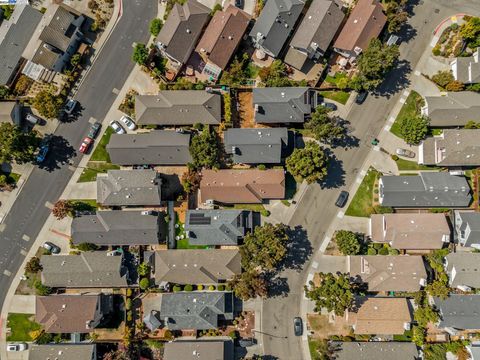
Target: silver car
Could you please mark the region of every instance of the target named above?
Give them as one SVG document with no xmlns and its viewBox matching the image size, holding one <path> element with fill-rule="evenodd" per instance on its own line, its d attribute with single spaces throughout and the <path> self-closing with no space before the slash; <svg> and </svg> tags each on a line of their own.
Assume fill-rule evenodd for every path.
<svg viewBox="0 0 480 360">
<path fill-rule="evenodd" d="M 115 121 L 110 122 L 110 127 L 116 132 L 114 133 L 121 134 L 125 134 L 126 132 L 124 128 L 120 125 L 120 123 L 114 120 Z"/>
<path fill-rule="evenodd" d="M 415 153 L 412 151 L 405 149 L 401 148 L 397 148 L 396 150 L 396 154 L 399 156 L 407 157 L 409 158 L 413 158 L 415 157 Z"/>
<path fill-rule="evenodd" d="M 134 130 L 136 129 L 136 125 L 131 118 L 125 115 L 120 118 L 120 122 L 124 124 L 129 130 Z"/>
</svg>

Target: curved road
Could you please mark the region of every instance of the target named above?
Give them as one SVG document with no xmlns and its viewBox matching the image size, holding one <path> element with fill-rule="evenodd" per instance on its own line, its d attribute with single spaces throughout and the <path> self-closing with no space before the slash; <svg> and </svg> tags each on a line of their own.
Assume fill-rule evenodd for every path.
<svg viewBox="0 0 480 360">
<path fill-rule="evenodd" d="M 3 223 L 0 236 L 0 310 L 3 306 L 5 296 L 12 280 L 24 260 L 22 253 L 27 253 L 50 213 L 47 202 L 54 203 L 62 193 L 73 174 L 73 168 L 68 166 L 69 160 L 76 167 L 82 157 L 75 152 L 90 126 L 89 120 L 93 118 L 100 120 L 106 115 L 117 95 L 112 91 L 122 88 L 134 65 L 131 60 L 132 46 L 134 42 L 147 42 L 150 37 L 148 30 L 148 24 L 157 13 L 157 0 L 128 0 L 123 2 L 123 14 L 119 20 L 96 60 L 80 87 L 75 97 L 80 103 L 82 110 L 76 121 L 59 125 L 56 131 L 53 149 L 44 167 L 40 168 L 36 167 L 32 172 Z M 66 161 L 67 165 L 61 165 Z"/>
</svg>

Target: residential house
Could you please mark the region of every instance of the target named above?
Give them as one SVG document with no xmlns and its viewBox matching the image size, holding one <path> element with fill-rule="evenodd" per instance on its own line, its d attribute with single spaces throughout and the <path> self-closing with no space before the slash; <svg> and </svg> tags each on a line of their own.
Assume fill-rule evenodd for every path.
<svg viewBox="0 0 480 360">
<path fill-rule="evenodd" d="M 224 132 L 224 140 L 225 150 L 227 154 L 231 154 L 235 163 L 254 164 L 277 164 L 282 162 L 283 156 L 288 145 L 288 133 L 287 128 L 236 128 L 234 129 L 229 129 Z"/>
<path fill-rule="evenodd" d="M 480 135 L 480 129 L 464 129 L 458 130 L 448 129 L 444 129 L 440 135 L 428 137 L 420 144 L 418 154 L 418 164 L 435 165 L 443 167 L 458 166 L 476 166 L 480 165 L 480 147 L 477 142 Z"/>
<path fill-rule="evenodd" d="M 444 208 L 457 208 L 468 207 L 472 199 L 471 190 L 466 177 L 451 175 L 447 172 L 422 172 L 415 176 L 384 176 L 379 179 L 379 201 L 382 206 L 398 208 L 433 208 L 437 207 Z"/>
<path fill-rule="evenodd" d="M 112 134 L 110 141 L 106 148 L 113 163 L 126 166 L 131 165 L 184 165 L 192 161 L 189 150 L 190 140 L 190 134 L 186 133 L 179 133 L 172 131 L 164 131 L 157 130 L 146 133 L 132 134 Z"/>
<path fill-rule="evenodd" d="M 461 82 L 465 84 L 469 84 L 480 83 L 480 71 L 479 52 L 479 48 L 470 56 L 466 57 L 458 57 L 453 60 L 450 65 L 452 73 L 456 81 Z"/>
<path fill-rule="evenodd" d="M 177 284 L 204 284 L 208 285 L 213 284 L 222 283 L 232 279 L 236 275 L 241 273 L 241 256 L 239 250 L 215 249 L 206 250 L 202 249 L 197 250 L 191 249 L 182 250 L 180 249 L 164 250 L 155 252 L 153 258 L 154 262 L 153 267 L 155 275 L 155 281 L 157 285 L 162 285 L 166 283 Z"/>
<path fill-rule="evenodd" d="M 480 288 L 480 278 L 479 274 L 480 266 L 480 253 L 474 253 L 461 252 L 457 253 L 451 253 L 446 256 L 444 266 L 449 278 L 449 286 L 464 291 L 469 291 L 473 288 L 474 289 Z"/>
<path fill-rule="evenodd" d="M 367 49 L 370 42 L 373 38 L 378 38 L 386 23 L 387 18 L 383 12 L 382 4 L 377 0 L 359 0 L 354 7 L 350 14 L 346 22 L 334 43 L 333 47 L 335 51 L 347 59 L 351 62 L 355 60 L 362 52 Z"/>
<path fill-rule="evenodd" d="M 429 125 L 432 127 L 438 127 L 442 128 L 451 127 L 463 127 L 470 121 L 480 122 L 480 93 L 469 91 L 463 91 L 459 92 L 447 92 L 446 95 L 436 96 L 428 96 L 424 97 L 425 103 L 421 110 L 421 114 L 429 118 Z"/>
<path fill-rule="evenodd" d="M 96 344 L 90 343 L 74 344 L 67 343 L 63 344 L 34 345 L 29 346 L 28 360 L 44 360 L 48 359 L 63 360 L 97 360 L 97 355 Z"/>
<path fill-rule="evenodd" d="M 161 186 L 162 182 L 159 174 L 154 169 L 137 169 L 133 170 L 110 170 L 105 174 L 97 174 L 97 202 L 103 206 L 159 206 L 161 202 Z"/>
<path fill-rule="evenodd" d="M 473 330 L 480 331 L 480 295 L 476 294 L 465 295 L 461 294 L 451 294 L 445 299 L 435 297 L 433 301 L 435 306 L 439 310 L 440 320 L 437 327 L 444 330 L 451 335 L 460 335 L 462 331 L 472 332 Z"/>
<path fill-rule="evenodd" d="M 317 0 L 312 2 L 306 14 L 290 42 L 288 51 L 285 58 L 285 62 L 295 68 L 305 73 L 309 71 L 306 65 L 315 63 L 323 56 L 329 47 L 345 16 L 339 4 L 334 0 Z"/>
<path fill-rule="evenodd" d="M 41 257 L 42 272 L 41 277 L 42 283 L 46 286 L 64 288 L 118 288 L 127 287 L 132 284 L 137 279 L 132 279 L 129 270 L 127 261 L 124 256 L 119 253 L 114 253 L 103 251 L 96 251 L 94 252 L 83 252 L 79 255 L 46 255 Z"/>
<path fill-rule="evenodd" d="M 262 52 L 274 58 L 277 58 L 293 32 L 299 19 L 305 4 L 302 0 L 271 0 L 266 3 L 260 15 L 257 19 L 249 35 L 251 38 L 255 47 Z M 257 50 L 257 56 L 261 58 L 265 56 L 260 56 Z"/>
<path fill-rule="evenodd" d="M 395 360 L 419 360 L 422 358 L 415 344 L 411 342 L 396 342 L 392 341 L 384 342 L 374 341 L 376 342 L 330 342 L 330 347 L 334 352 L 336 360 L 378 360 L 382 359 Z"/>
<path fill-rule="evenodd" d="M 221 94 L 209 92 L 202 90 L 161 90 L 158 95 L 137 95 L 135 101 L 135 108 L 136 120 L 139 125 L 181 126 L 186 125 L 192 125 L 199 123 L 213 125 L 218 125 L 221 121 Z"/>
<path fill-rule="evenodd" d="M 96 328 L 114 311 L 113 304 L 113 296 L 104 294 L 98 294 L 96 295 L 65 295 L 37 296 L 35 306 L 35 321 L 41 325 L 46 333 L 90 333 Z"/>
<path fill-rule="evenodd" d="M 234 295 L 230 292 L 181 292 L 179 293 L 166 293 L 162 294 L 161 298 L 159 315 L 158 319 L 163 320 L 163 325 L 170 330 L 180 330 L 185 329 L 200 330 L 217 329 L 222 323 L 234 319 Z"/>
<path fill-rule="evenodd" d="M 393 297 L 384 298 L 380 297 L 359 297 L 355 299 L 356 307 L 355 311 L 346 311 L 345 318 L 348 324 L 352 326 L 354 330 L 354 334 L 365 335 L 403 335 L 406 330 L 410 330 L 411 324 L 413 320 L 410 306 L 407 298 Z"/>
<path fill-rule="evenodd" d="M 21 127 L 23 122 L 22 109 L 21 104 L 15 101 L 0 101 L 0 123 L 10 123 L 15 125 Z"/>
<path fill-rule="evenodd" d="M 304 123 L 307 118 L 309 118 L 314 109 L 319 105 L 319 97 L 316 91 L 307 87 L 268 87 L 264 88 L 253 88 L 253 100 L 255 112 L 255 123 L 276 124 Z"/>
<path fill-rule="evenodd" d="M 4 20 L 0 26 L 0 86 L 11 86 L 25 62 L 25 60 L 22 56 L 30 41 L 34 32 L 43 16 L 41 12 L 28 5 L 17 4 L 9 20 Z"/>
<path fill-rule="evenodd" d="M 205 65 L 202 72 L 208 76 L 215 80 L 219 77 L 221 71 L 225 69 L 237 49 L 248 26 L 251 19 L 250 15 L 238 8 L 230 4 L 224 10 L 216 11 L 212 19 L 206 29 L 196 48 L 196 51 L 204 61 Z"/>
<path fill-rule="evenodd" d="M 193 51 L 210 18 L 210 9 L 204 5 L 194 0 L 189 0 L 182 5 L 175 3 L 168 17 L 155 41 L 156 45 L 161 52 L 169 61 L 173 68 L 179 71 L 189 58 Z"/>
<path fill-rule="evenodd" d="M 207 203 L 215 201 L 221 203 L 231 204 L 240 203 L 263 203 L 264 200 L 273 199 L 283 199 L 285 196 L 285 174 L 283 170 L 279 169 L 260 170 L 256 169 L 242 170 L 226 170 L 203 170 L 199 196 L 201 202 Z"/>
<path fill-rule="evenodd" d="M 234 347 L 232 341 L 218 340 L 190 340 L 186 341 L 180 340 L 165 343 L 163 357 L 164 360 L 176 360 L 180 359 L 185 360 L 234 360 Z"/>
<path fill-rule="evenodd" d="M 480 249 L 480 214 L 476 212 L 459 211 L 455 211 L 454 214 L 455 234 L 455 238 L 460 245 L 467 247 L 472 247 L 476 249 Z"/>
<path fill-rule="evenodd" d="M 112 245 L 124 246 L 157 245 L 164 242 L 166 238 L 167 225 L 164 218 L 166 213 L 153 211 L 126 211 L 115 210 L 111 211 L 97 211 L 95 214 L 78 216 L 73 218 L 71 229 L 72 244 L 77 245 L 84 243 L 91 243 L 101 246 L 114 246 Z"/>
<path fill-rule="evenodd" d="M 187 234 L 190 245 L 237 246 L 247 233 L 253 232 L 254 226 L 253 212 L 245 210 L 216 210 L 203 209 L 199 210 L 187 210 L 186 220 L 184 228 Z"/>
<path fill-rule="evenodd" d="M 397 213 L 393 214 L 374 214 L 370 216 L 369 231 L 369 235 L 372 242 L 384 243 L 388 244 L 393 248 L 401 250 L 426 250 L 441 249 L 445 244 L 450 242 L 451 232 L 446 216 L 444 214 L 424 213 Z"/>
<path fill-rule="evenodd" d="M 427 275 L 422 256 L 411 256 L 407 255 L 393 256 L 363 255 L 348 256 L 347 261 L 350 276 L 355 281 L 368 284 L 368 291 L 373 292 L 390 292 L 394 291 L 403 292 L 408 292 L 419 291 L 427 282 Z"/>
</svg>

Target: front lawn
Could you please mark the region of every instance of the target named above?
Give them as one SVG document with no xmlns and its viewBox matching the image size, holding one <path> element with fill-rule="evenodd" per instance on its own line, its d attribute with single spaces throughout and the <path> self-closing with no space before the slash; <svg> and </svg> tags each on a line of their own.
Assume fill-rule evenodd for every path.
<svg viewBox="0 0 480 360">
<path fill-rule="evenodd" d="M 87 182 L 96 181 L 97 174 L 101 173 L 105 173 L 109 170 L 120 169 L 120 167 L 116 165 L 106 162 L 88 162 L 86 168 L 82 172 L 77 182 Z"/>
<path fill-rule="evenodd" d="M 347 77 L 347 73 L 337 72 L 334 75 L 334 76 L 327 75 L 325 78 L 325 82 L 329 83 L 333 85 L 338 86 L 338 81 L 342 79 Z"/>
<path fill-rule="evenodd" d="M 420 113 L 420 110 L 423 105 L 423 99 L 420 94 L 414 91 L 411 91 L 400 111 L 395 121 L 392 125 L 390 131 L 392 133 L 398 137 L 403 138 L 400 131 L 400 127 L 403 120 L 406 118 L 414 117 Z"/>
<path fill-rule="evenodd" d="M 7 341 L 33 341 L 32 337 L 30 336 L 30 332 L 42 329 L 40 325 L 33 321 L 35 316 L 36 315 L 30 314 L 8 313 L 7 326 L 11 331 L 7 337 Z"/>
<path fill-rule="evenodd" d="M 110 138 L 113 133 L 113 129 L 110 127 L 108 127 L 105 132 L 104 134 L 98 143 L 90 159 L 92 161 L 104 161 L 110 163 L 111 161 L 108 153 L 105 147 L 109 144 Z"/>
<path fill-rule="evenodd" d="M 70 200 L 73 206 L 75 211 L 87 211 L 91 212 L 96 211 L 98 207 L 97 203 L 95 199 L 73 199 L 75 200 Z"/>
<path fill-rule="evenodd" d="M 348 100 L 350 96 L 350 93 L 343 91 L 320 91 L 319 94 L 325 98 L 338 102 L 344 105 L 345 105 Z"/>
<path fill-rule="evenodd" d="M 416 162 L 415 161 L 411 161 L 400 158 L 395 162 L 399 171 L 406 170 L 406 171 L 413 170 L 438 170 L 441 169 L 433 166 L 420 165 Z"/>
<path fill-rule="evenodd" d="M 380 172 L 371 167 L 363 179 L 348 208 L 345 214 L 348 216 L 364 217 L 368 217 L 374 212 L 373 203 L 373 191 L 375 182 L 378 176 L 380 176 Z"/>
<path fill-rule="evenodd" d="M 328 358 L 326 357 L 328 352 L 328 343 L 326 340 L 314 339 L 313 338 L 309 336 L 308 339 L 308 344 L 311 357 L 312 360 L 320 360 Z"/>
</svg>

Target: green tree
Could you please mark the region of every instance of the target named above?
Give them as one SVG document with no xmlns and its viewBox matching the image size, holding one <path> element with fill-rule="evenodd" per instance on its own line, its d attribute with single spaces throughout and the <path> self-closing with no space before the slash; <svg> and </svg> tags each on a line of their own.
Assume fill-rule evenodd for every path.
<svg viewBox="0 0 480 360">
<path fill-rule="evenodd" d="M 80 53 L 76 53 L 71 57 L 70 62 L 71 64 L 74 68 L 78 66 L 80 63 L 82 59 L 82 57 Z"/>
<path fill-rule="evenodd" d="M 330 111 L 329 109 L 323 106 L 318 106 L 315 110 L 311 117 L 305 124 L 305 128 L 311 130 L 314 136 L 314 138 L 325 143 L 330 143 L 334 140 L 336 140 L 344 138 L 346 130 L 343 126 L 339 125 L 337 121 L 329 117 L 328 114 Z"/>
<path fill-rule="evenodd" d="M 462 25 L 460 31 L 461 36 L 465 39 L 469 48 L 473 49 L 480 46 L 480 17 L 470 17 L 467 22 Z"/>
<path fill-rule="evenodd" d="M 407 144 L 414 145 L 418 145 L 426 136 L 428 132 L 428 128 L 429 122 L 428 118 L 419 115 L 415 115 L 410 117 L 404 118 L 400 125 L 400 132 L 403 138 Z"/>
<path fill-rule="evenodd" d="M 41 281 L 40 280 L 36 280 L 34 284 L 35 289 L 38 296 L 45 296 L 50 295 L 53 291 L 53 289 L 47 286 L 43 285 Z"/>
<path fill-rule="evenodd" d="M 347 274 L 343 274 L 319 273 L 319 283 L 317 287 L 311 281 L 309 286 L 305 286 L 305 291 L 306 297 L 315 302 L 315 312 L 320 312 L 322 308 L 326 308 L 329 311 L 333 311 L 338 316 L 343 316 L 345 311 L 353 306 L 355 286 L 351 283 Z"/>
<path fill-rule="evenodd" d="M 425 329 L 419 326 L 413 326 L 412 333 L 412 340 L 416 345 L 420 347 L 423 346 L 423 345 L 425 341 L 426 333 Z"/>
<path fill-rule="evenodd" d="M 226 85 L 233 87 L 237 87 L 243 85 L 245 85 L 250 77 L 248 66 L 250 59 L 247 53 L 245 52 L 240 60 L 236 56 L 230 65 L 229 69 L 227 71 L 223 71 L 221 76 L 220 83 Z"/>
<path fill-rule="evenodd" d="M 150 280 L 147 278 L 145 277 L 141 279 L 139 283 L 139 286 L 141 290 L 145 290 L 149 288 L 150 286 Z"/>
<path fill-rule="evenodd" d="M 324 151 L 317 142 L 309 141 L 303 149 L 295 149 L 291 155 L 286 159 L 286 168 L 298 182 L 305 180 L 310 184 L 316 181 L 321 181 L 326 177 L 327 173 L 328 159 Z"/>
<path fill-rule="evenodd" d="M 466 129 L 480 129 L 480 123 L 476 123 L 475 121 L 471 120 L 467 122 L 464 127 Z"/>
<path fill-rule="evenodd" d="M 450 290 L 449 286 L 447 281 L 439 280 L 434 280 L 434 281 L 426 286 L 426 290 L 430 296 L 437 297 L 442 298 L 440 299 L 445 299 L 449 296 Z"/>
<path fill-rule="evenodd" d="M 262 68 L 259 72 L 259 76 L 263 84 L 267 87 L 281 87 L 302 86 L 306 86 L 306 81 L 299 82 L 292 80 L 288 77 L 287 66 L 280 60 L 278 59 L 273 61 L 271 65 Z"/>
<path fill-rule="evenodd" d="M 42 270 L 42 266 L 40 262 L 40 259 L 36 256 L 34 256 L 28 261 L 25 267 L 25 271 L 28 273 L 35 274 Z"/>
<path fill-rule="evenodd" d="M 220 152 L 219 145 L 216 133 L 214 130 L 210 130 L 209 127 L 205 127 L 205 128 L 201 133 L 194 136 L 191 142 L 190 149 L 190 153 L 192 157 L 193 162 L 193 166 L 198 169 L 203 167 L 208 168 L 220 168 L 220 161 L 219 163 L 220 156 Z"/>
<path fill-rule="evenodd" d="M 222 11 L 223 8 L 221 4 L 219 3 L 215 4 L 215 5 L 211 12 L 211 16 L 212 16 L 218 11 Z"/>
<path fill-rule="evenodd" d="M 6 99 L 10 94 L 10 90 L 6 87 L 4 86 L 0 86 L 0 100 Z"/>
<path fill-rule="evenodd" d="M 181 181 L 183 187 L 186 193 L 193 193 L 199 188 L 201 180 L 201 173 L 197 171 L 194 169 L 188 168 L 187 171 L 182 174 Z"/>
<path fill-rule="evenodd" d="M 340 251 L 344 255 L 356 255 L 360 253 L 361 245 L 359 240 L 357 234 L 351 231 L 343 230 L 338 230 L 335 234 L 335 240 Z"/>
<path fill-rule="evenodd" d="M 426 304 L 425 306 L 419 307 L 415 310 L 414 314 L 414 318 L 420 327 L 426 328 L 428 323 L 435 323 L 439 320 L 439 316 L 438 314 L 430 305 Z"/>
<path fill-rule="evenodd" d="M 43 90 L 38 93 L 33 100 L 32 106 L 40 113 L 40 115 L 48 119 L 57 118 L 63 105 L 63 101 L 61 97 L 54 95 L 48 90 Z"/>
<path fill-rule="evenodd" d="M 151 34 L 155 37 L 157 37 L 161 30 L 163 26 L 163 21 L 160 19 L 158 18 L 154 18 L 150 23 L 149 30 Z"/>
<path fill-rule="evenodd" d="M 98 246 L 92 243 L 81 243 L 75 248 L 81 251 L 94 251 L 98 249 Z"/>
<path fill-rule="evenodd" d="M 357 61 L 357 68 L 359 72 L 357 76 L 352 80 L 351 85 L 354 89 L 359 90 L 363 89 L 368 90 L 372 90 L 379 86 L 382 83 L 385 76 L 393 67 L 399 55 L 398 45 L 387 46 L 386 44 L 382 44 L 380 40 L 375 38 L 370 41 L 367 49 L 360 55 Z"/>
<path fill-rule="evenodd" d="M 146 48 L 145 44 L 139 43 L 137 43 L 134 48 L 132 59 L 134 62 L 140 65 L 145 65 L 147 61 L 149 53 L 148 49 Z"/>
<path fill-rule="evenodd" d="M 453 75 L 451 71 L 450 70 L 446 70 L 444 71 L 440 71 L 436 73 L 436 74 L 432 76 L 432 81 L 434 82 L 441 87 L 444 88 L 450 83 L 454 81 L 455 80 Z"/>
<path fill-rule="evenodd" d="M 408 17 L 408 13 L 403 10 L 403 6 L 405 5 L 406 1 L 402 0 L 399 4 L 397 1 L 390 1 L 386 3 L 386 7 L 387 21 L 388 25 L 387 28 L 388 32 L 393 33 L 399 31 L 402 25 L 407 21 Z"/>
<path fill-rule="evenodd" d="M 146 276 L 150 275 L 150 265 L 144 262 L 140 264 L 139 263 L 137 270 L 138 275 L 143 277 Z"/>
<path fill-rule="evenodd" d="M 232 286 L 235 296 L 245 301 L 257 297 L 266 297 L 268 292 L 267 285 L 263 275 L 254 270 L 243 272 L 243 273 L 235 276 L 229 284 Z"/>
<path fill-rule="evenodd" d="M 0 126 L 0 163 L 14 161 L 19 164 L 31 162 L 35 159 L 35 151 L 37 150 L 40 140 L 36 131 L 23 132 L 20 128 L 10 123 L 2 123 Z"/>
<path fill-rule="evenodd" d="M 279 263 L 284 259 L 287 253 L 287 245 L 289 241 L 286 225 L 280 224 L 273 225 L 267 222 L 265 225 L 256 227 L 253 233 L 250 233 L 245 236 L 243 245 L 240 246 L 240 252 L 242 256 L 242 267 L 246 270 L 257 270 L 257 269 L 269 271 L 274 270 Z"/>
</svg>

